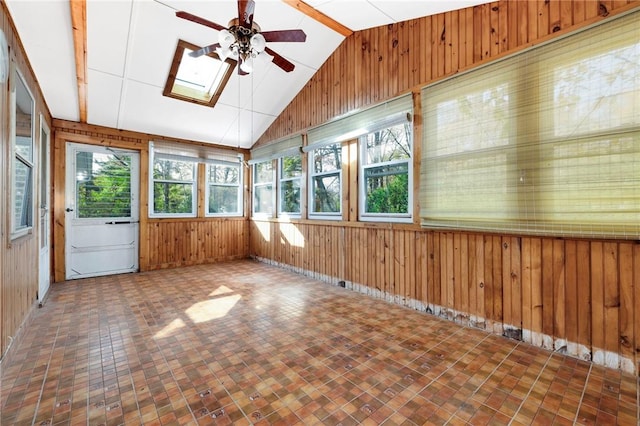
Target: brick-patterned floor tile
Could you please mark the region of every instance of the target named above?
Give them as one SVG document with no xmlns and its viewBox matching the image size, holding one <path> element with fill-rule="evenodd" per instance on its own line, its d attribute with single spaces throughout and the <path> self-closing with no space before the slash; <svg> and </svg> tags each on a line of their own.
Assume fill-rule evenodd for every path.
<svg viewBox="0 0 640 426">
<path fill-rule="evenodd" d="M 94 425 L 394 425 L 447 424 L 451 425 L 604 424 L 638 425 L 638 379 L 619 372 L 404 308 L 253 261 L 245 260 L 211 265 L 87 279 L 54 284 L 45 306 L 34 311 L 29 324 L 3 364 L 0 394 L 0 424 L 23 425 Z"/>
</svg>

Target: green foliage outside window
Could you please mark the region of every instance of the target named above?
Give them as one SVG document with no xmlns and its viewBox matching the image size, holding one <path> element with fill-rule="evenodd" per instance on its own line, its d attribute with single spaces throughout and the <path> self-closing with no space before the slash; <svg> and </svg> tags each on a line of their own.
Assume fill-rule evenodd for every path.
<svg viewBox="0 0 640 426">
<path fill-rule="evenodd" d="M 365 212 L 377 214 L 407 214 L 409 210 L 409 175 L 411 155 L 410 133 L 411 129 L 409 123 L 403 123 L 371 133 L 366 136 L 364 150 L 365 151 L 363 173 L 363 182 L 366 194 L 365 203 Z"/>
<path fill-rule="evenodd" d="M 313 169 L 314 175 L 312 179 L 313 203 L 312 211 L 316 213 L 339 213 L 341 210 L 341 178 L 342 156 L 342 150 L 340 142 L 315 149 L 313 152 Z"/>
<path fill-rule="evenodd" d="M 79 218 L 131 217 L 131 157 L 126 155 L 119 156 L 115 155 L 96 154 L 91 152 L 78 152 L 76 161 L 77 167 L 77 214 Z"/>
<path fill-rule="evenodd" d="M 366 211 L 369 213 L 408 213 L 408 174 L 400 174 L 389 177 L 386 185 L 377 187 L 368 191 L 366 199 Z"/>
<path fill-rule="evenodd" d="M 280 193 L 281 199 L 280 203 L 281 212 L 299 214 L 300 212 L 300 201 L 301 197 L 300 186 L 300 182 L 302 174 L 302 155 L 294 155 L 292 156 L 286 156 L 281 158 L 281 180 Z"/>
<path fill-rule="evenodd" d="M 154 200 L 154 213 L 181 214 L 188 214 L 193 213 L 193 193 L 195 174 L 195 164 L 190 162 L 160 159 L 155 159 L 153 172 L 154 176 L 153 192 Z"/>
<path fill-rule="evenodd" d="M 208 213 L 213 214 L 236 214 L 240 212 L 239 200 L 240 180 L 240 165 L 212 164 L 207 167 L 208 173 Z"/>
</svg>

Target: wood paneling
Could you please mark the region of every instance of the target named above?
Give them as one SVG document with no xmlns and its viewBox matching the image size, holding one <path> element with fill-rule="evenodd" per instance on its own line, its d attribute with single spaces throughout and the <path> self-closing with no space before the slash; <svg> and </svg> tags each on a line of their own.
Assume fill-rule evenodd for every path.
<svg viewBox="0 0 640 426">
<path fill-rule="evenodd" d="M 411 91 L 415 91 L 432 82 L 580 28 L 638 5 L 638 0 L 607 2 L 588 0 L 504 0 L 474 7 L 360 31 L 346 38 L 258 141 L 258 145 L 272 141 L 323 123 L 355 109 L 363 108 Z"/>
<path fill-rule="evenodd" d="M 148 253 L 149 258 L 145 266 L 145 270 L 169 268 L 237 259 L 246 258 L 248 253 L 248 232 L 247 221 L 243 218 L 238 219 L 205 219 L 184 221 L 164 220 L 149 220 L 146 226 L 148 236 L 147 240 L 141 240 L 141 250 Z M 143 245 L 147 245 L 146 250 L 142 250 Z"/>
<path fill-rule="evenodd" d="M 250 227 L 251 253 L 257 257 L 334 283 L 345 281 L 347 287 L 426 311 L 449 319 L 586 359 L 593 358 L 597 363 L 638 373 L 640 358 L 640 244 L 623 241 L 580 240 L 424 230 L 415 225 L 376 224 L 356 222 L 352 213 L 344 223 L 302 220 L 287 223 L 253 220 Z M 638 1 L 543 0 L 529 1 L 506 0 L 405 22 L 357 32 L 347 38 L 259 140 L 261 144 L 319 125 L 345 113 L 409 92 L 419 101 L 420 88 L 436 81 L 552 39 L 611 16 L 640 6 Z M 417 142 L 421 140 L 420 102 L 415 102 L 414 130 Z M 352 166 L 343 176 L 349 176 L 345 191 L 354 191 L 358 184 Z M 344 208 L 357 210 L 357 197 L 344 197 Z M 414 217 L 418 217 L 419 205 L 415 202 Z M 286 237 L 296 234 L 295 244 Z M 421 166 L 415 161 L 414 176 Z"/>
<path fill-rule="evenodd" d="M 39 232 L 40 226 L 37 214 L 39 211 L 36 204 L 37 197 L 34 198 L 34 216 L 32 232 L 25 236 L 12 240 L 10 219 L 11 205 L 11 163 L 13 155 L 11 151 L 11 138 L 9 134 L 10 110 L 8 92 L 9 82 L 0 84 L 0 120 L 2 120 L 0 139 L 0 217 L 0 358 L 6 356 L 11 342 L 19 336 L 31 310 L 36 306 L 38 287 Z M 8 42 L 10 59 L 20 71 L 35 101 L 35 108 L 33 117 L 34 125 L 34 165 L 33 169 L 34 195 L 39 193 L 40 166 L 39 162 L 40 142 L 39 120 L 35 118 L 41 115 L 50 127 L 51 117 L 28 60 L 21 42 L 7 11 L 6 6 L 3 1 L 0 5 L 0 25 Z"/>
</svg>

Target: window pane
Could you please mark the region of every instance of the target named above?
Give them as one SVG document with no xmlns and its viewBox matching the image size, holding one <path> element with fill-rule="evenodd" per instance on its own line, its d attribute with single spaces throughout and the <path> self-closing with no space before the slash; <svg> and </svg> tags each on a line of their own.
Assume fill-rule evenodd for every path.
<svg viewBox="0 0 640 426">
<path fill-rule="evenodd" d="M 32 226 L 32 169 L 29 165 L 16 158 L 14 175 L 15 189 L 14 220 L 15 226 L 14 230 L 18 230 Z"/>
<path fill-rule="evenodd" d="M 442 100 L 431 106 L 433 116 L 429 118 L 428 132 L 430 137 L 427 147 L 430 156 L 445 155 L 508 145 L 512 133 L 510 124 L 516 120 L 510 109 L 510 88 L 508 82 L 491 86 L 492 81 L 481 82 L 468 84 L 467 86 L 461 85 L 456 92 L 445 93 Z M 505 73 L 503 78 L 509 78 L 509 74 Z"/>
<path fill-rule="evenodd" d="M 554 67 L 552 76 L 554 84 L 547 86 L 553 92 L 542 105 L 542 111 L 553 111 L 553 120 L 542 120 L 543 124 L 551 125 L 553 130 L 549 137 L 569 137 L 636 124 L 640 124 L 640 116 L 638 107 L 640 103 L 640 92 L 637 88 L 637 67 L 629 64 L 640 64 L 640 43 L 622 47 L 603 54 L 584 57 L 565 65 Z M 556 58 L 549 58 L 547 66 L 553 66 Z"/>
<path fill-rule="evenodd" d="M 267 183 L 273 181 L 273 165 L 271 161 L 264 162 L 255 164 L 254 171 L 255 171 L 254 182 L 257 183 Z"/>
<path fill-rule="evenodd" d="M 223 165 L 208 165 L 209 177 L 209 182 L 211 183 L 234 184 L 238 184 L 239 180 L 239 166 Z"/>
<path fill-rule="evenodd" d="M 192 209 L 193 205 L 192 201 L 193 183 L 176 183 L 154 182 L 154 213 L 172 213 L 177 214 L 184 213 L 188 214 L 193 213 Z"/>
<path fill-rule="evenodd" d="M 272 194 L 273 189 L 272 185 L 263 185 L 259 186 L 254 186 L 254 204 L 253 208 L 255 213 L 264 213 L 269 215 L 273 213 L 273 201 Z"/>
<path fill-rule="evenodd" d="M 153 176 L 154 180 L 190 181 L 194 181 L 195 171 L 195 164 L 191 162 L 186 162 L 173 160 L 155 159 L 154 162 L 154 167 Z"/>
<path fill-rule="evenodd" d="M 281 182 L 281 211 L 285 213 L 300 213 L 300 183 L 299 179 L 292 180 Z"/>
<path fill-rule="evenodd" d="M 313 169 L 314 173 L 322 173 L 341 169 L 341 156 L 342 152 L 340 143 L 330 145 L 313 150 Z"/>
<path fill-rule="evenodd" d="M 131 217 L 131 157 L 127 155 L 118 155 L 87 152 L 76 152 L 76 183 L 77 205 L 76 213 L 78 218 L 115 217 Z"/>
<path fill-rule="evenodd" d="M 33 161 L 32 156 L 32 142 L 31 144 L 32 139 L 29 137 L 20 136 L 16 136 L 16 142 L 15 149 L 16 153 L 31 163 Z"/>
<path fill-rule="evenodd" d="M 313 178 L 313 193 L 314 197 L 313 204 L 313 212 L 318 213 L 340 213 L 340 201 L 341 184 L 339 174 L 330 174 L 332 175 L 317 176 Z"/>
<path fill-rule="evenodd" d="M 17 72 L 15 74 L 15 105 L 16 109 L 15 114 L 15 152 L 24 158 L 27 162 L 32 163 L 33 159 L 32 129 L 33 123 L 33 100 L 24 82 Z"/>
<path fill-rule="evenodd" d="M 408 213 L 408 163 L 400 164 L 366 168 L 364 173 L 366 189 L 366 213 Z"/>
<path fill-rule="evenodd" d="M 302 176 L 302 155 L 296 155 L 292 156 L 283 157 L 280 163 L 281 165 L 281 177 L 286 179 L 287 178 L 291 178 L 298 177 Z"/>
<path fill-rule="evenodd" d="M 209 213 L 228 214 L 234 214 L 239 212 L 238 199 L 238 187 L 230 186 L 219 186 L 211 185 L 209 188 Z"/>
<path fill-rule="evenodd" d="M 410 135 L 410 124 L 403 124 L 375 132 L 367 135 L 366 140 L 366 164 L 371 164 L 411 158 Z"/>
<path fill-rule="evenodd" d="M 640 133 L 626 137 L 613 137 L 605 139 L 591 139 L 563 141 L 546 147 L 544 158 L 547 159 L 540 181 L 540 203 L 546 207 L 547 215 L 546 220 L 553 220 L 561 222 L 578 222 L 586 224 L 599 224 L 605 216 L 608 224 L 623 223 L 636 223 L 640 218 L 637 201 L 640 196 L 640 188 L 637 184 L 637 180 L 626 178 L 640 173 Z"/>
</svg>

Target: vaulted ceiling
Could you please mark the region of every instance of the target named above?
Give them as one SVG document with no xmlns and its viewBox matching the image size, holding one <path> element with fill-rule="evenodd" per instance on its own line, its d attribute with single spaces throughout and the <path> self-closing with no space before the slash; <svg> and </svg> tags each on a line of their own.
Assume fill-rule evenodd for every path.
<svg viewBox="0 0 640 426">
<path fill-rule="evenodd" d="M 253 74 L 242 76 L 234 73 L 216 105 L 212 108 L 169 98 L 162 95 L 178 40 L 182 39 L 198 46 L 208 45 L 218 41 L 218 31 L 176 17 L 176 11 L 186 11 L 224 26 L 238 14 L 235 0 L 33 0 L 5 0 L 53 117 L 68 120 L 184 139 L 248 148 L 256 141 L 347 36 L 355 31 L 479 4 L 485 0 L 306 0 L 256 0 L 254 19 L 264 31 L 301 28 L 307 35 L 306 43 L 269 43 L 269 47 L 296 65 L 294 71 L 287 73 L 270 62 L 257 64 Z M 74 32 L 78 50 L 74 51 Z"/>
</svg>

